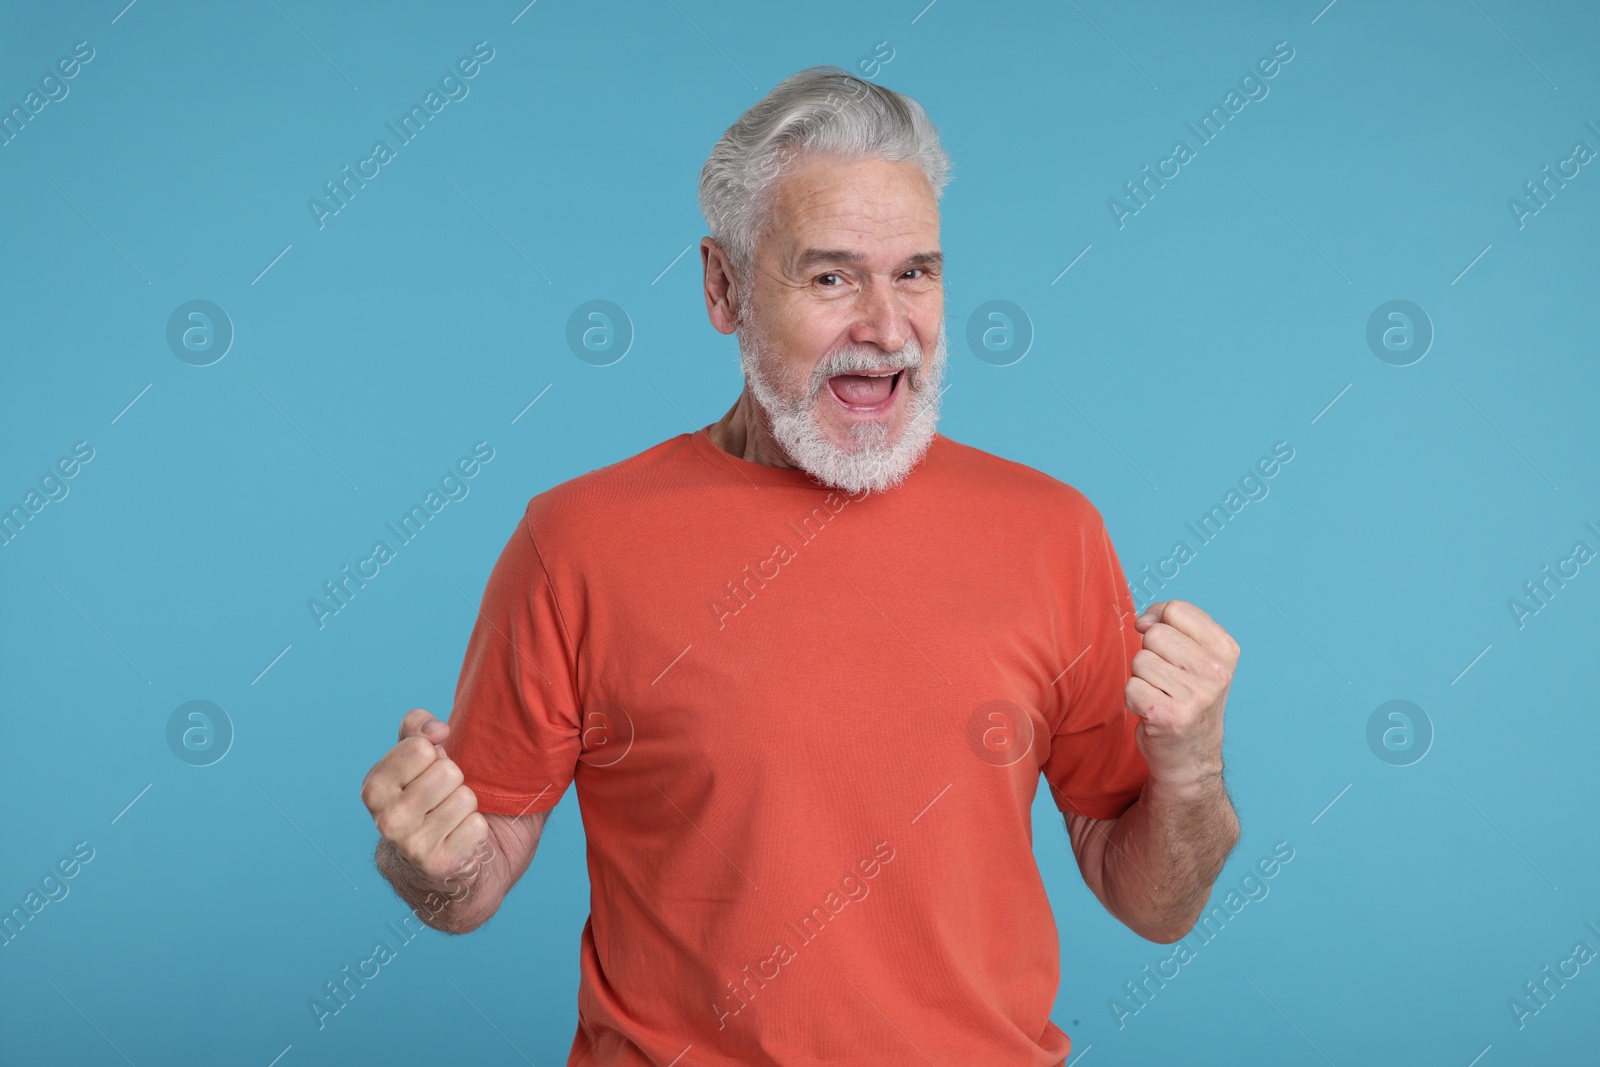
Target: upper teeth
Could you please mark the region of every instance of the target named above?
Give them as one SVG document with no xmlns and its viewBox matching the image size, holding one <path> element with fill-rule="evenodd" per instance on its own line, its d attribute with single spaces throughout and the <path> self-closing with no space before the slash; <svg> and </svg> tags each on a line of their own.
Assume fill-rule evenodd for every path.
<svg viewBox="0 0 1600 1067">
<path fill-rule="evenodd" d="M 894 371 L 886 372 L 874 374 L 865 374 L 862 376 L 875 377 L 882 377 L 891 376 L 898 372 Z"/>
</svg>

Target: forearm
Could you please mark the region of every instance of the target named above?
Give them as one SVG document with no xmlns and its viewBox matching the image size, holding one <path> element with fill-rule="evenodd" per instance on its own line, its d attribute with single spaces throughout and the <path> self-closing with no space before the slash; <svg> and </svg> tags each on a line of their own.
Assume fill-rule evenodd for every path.
<svg viewBox="0 0 1600 1067">
<path fill-rule="evenodd" d="M 376 865 L 400 897 L 412 906 L 414 915 L 432 928 L 449 933 L 467 933 L 484 923 L 498 908 L 509 886 L 508 863 L 494 844 L 492 834 L 483 850 L 458 871 L 440 879 L 433 879 L 406 860 L 388 839 L 380 839 L 376 854 Z"/>
<path fill-rule="evenodd" d="M 1149 780 L 1141 797 L 1109 828 L 1101 858 L 1101 876 L 1107 910 L 1144 938 L 1170 944 L 1189 933 L 1203 910 L 1218 875 L 1240 835 L 1240 826 L 1219 770 L 1182 787 Z"/>
</svg>

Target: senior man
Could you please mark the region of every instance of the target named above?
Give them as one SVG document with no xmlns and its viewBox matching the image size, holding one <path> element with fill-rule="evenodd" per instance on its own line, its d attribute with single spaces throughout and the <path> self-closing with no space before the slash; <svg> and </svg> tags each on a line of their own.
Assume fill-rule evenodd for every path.
<svg viewBox="0 0 1600 1067">
<path fill-rule="evenodd" d="M 1203 610 L 1178 600 L 1154 604 L 1139 618 L 1099 511 L 1069 484 L 936 433 L 945 346 L 938 203 L 950 163 L 916 101 L 827 66 L 790 76 L 728 128 L 701 172 L 700 200 L 712 234 L 701 242 L 706 308 L 715 329 L 738 334 L 746 387 L 722 419 L 534 496 L 490 575 L 447 725 L 420 708 L 403 717 L 399 743 L 369 772 L 361 793 L 380 830 L 379 868 L 434 927 L 460 934 L 484 924 L 531 861 L 547 816 L 573 782 L 586 834 L 591 904 L 581 941 L 577 1028 L 568 1065 L 1062 1064 L 1072 1046 L 1049 1016 L 1059 983 L 1059 937 L 1032 849 L 1031 811 L 1041 773 L 1064 820 L 1083 879 L 1106 910 L 1145 939 L 1173 943 L 1192 928 L 1240 831 L 1223 782 L 1223 709 L 1239 647 Z"/>
</svg>

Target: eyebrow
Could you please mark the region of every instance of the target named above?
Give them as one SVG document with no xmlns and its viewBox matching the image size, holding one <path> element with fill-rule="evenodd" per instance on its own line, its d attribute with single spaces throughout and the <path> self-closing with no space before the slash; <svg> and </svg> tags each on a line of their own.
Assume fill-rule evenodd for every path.
<svg viewBox="0 0 1600 1067">
<path fill-rule="evenodd" d="M 797 271 L 804 273 L 820 265 L 837 263 L 859 266 L 865 263 L 865 257 L 859 253 L 851 250 L 836 249 L 809 248 L 798 258 Z M 943 262 L 943 252 L 935 250 L 916 253 L 904 260 L 904 267 L 941 267 Z"/>
</svg>

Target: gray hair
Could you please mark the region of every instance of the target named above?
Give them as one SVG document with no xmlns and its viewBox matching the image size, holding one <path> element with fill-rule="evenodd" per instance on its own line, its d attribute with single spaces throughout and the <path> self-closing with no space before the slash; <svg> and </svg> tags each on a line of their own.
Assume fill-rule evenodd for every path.
<svg viewBox="0 0 1600 1067">
<path fill-rule="evenodd" d="M 836 66 L 814 66 L 792 74 L 746 110 L 718 141 L 700 172 L 699 203 L 714 238 L 728 256 L 736 284 L 743 288 L 753 276 L 757 239 L 770 220 L 772 189 L 793 163 L 807 153 L 829 153 L 854 161 L 869 158 L 918 163 L 938 199 L 949 179 L 950 161 L 940 144 L 937 131 L 921 105 L 914 99 L 857 77 Z M 740 300 L 740 318 L 744 318 L 749 300 Z"/>
</svg>

